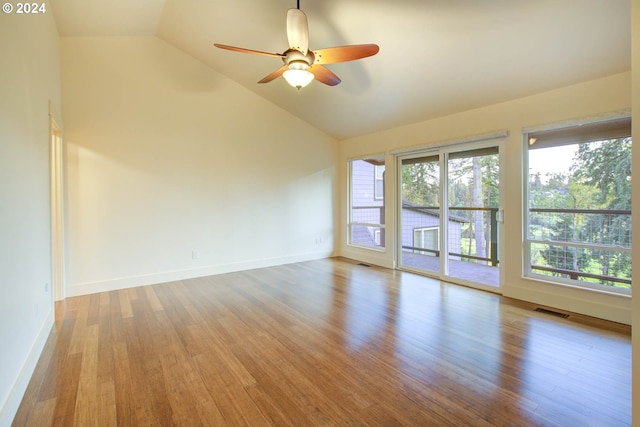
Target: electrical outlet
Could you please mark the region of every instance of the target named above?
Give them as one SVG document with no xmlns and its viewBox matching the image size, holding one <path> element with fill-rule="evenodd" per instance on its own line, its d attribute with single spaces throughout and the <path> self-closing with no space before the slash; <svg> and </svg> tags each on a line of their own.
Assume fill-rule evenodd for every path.
<svg viewBox="0 0 640 427">
<path fill-rule="evenodd" d="M 200 253 L 198 249 L 194 249 L 193 251 L 192 249 L 192 259 L 197 260 L 200 258 Z"/>
<path fill-rule="evenodd" d="M 44 289 L 45 293 L 48 293 L 49 291 L 49 283 L 45 283 L 44 285 Z"/>
</svg>

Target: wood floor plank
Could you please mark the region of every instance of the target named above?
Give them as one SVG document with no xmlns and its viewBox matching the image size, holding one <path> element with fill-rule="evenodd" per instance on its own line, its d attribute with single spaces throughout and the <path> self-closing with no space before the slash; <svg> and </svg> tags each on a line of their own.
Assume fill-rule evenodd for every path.
<svg viewBox="0 0 640 427">
<path fill-rule="evenodd" d="M 121 318 L 128 318 L 133 317 L 133 314 L 130 302 L 130 298 L 128 290 L 124 290 L 117 293 L 119 300 L 120 304 L 119 304 L 121 312 Z"/>
<path fill-rule="evenodd" d="M 75 413 L 78 394 L 78 385 L 80 381 L 79 375 L 82 362 L 82 356 L 79 352 L 68 355 L 60 372 L 56 372 L 54 375 L 59 375 L 61 379 L 56 390 L 56 405 L 54 413 L 54 419 L 52 425 L 61 427 L 74 425 Z"/>
<path fill-rule="evenodd" d="M 209 401 L 204 404 L 198 405 L 197 410 L 201 421 L 203 426 L 209 426 L 214 427 L 219 426 L 223 426 L 227 424 L 223 416 L 218 408 L 213 401 Z"/>
<path fill-rule="evenodd" d="M 144 286 L 142 289 L 144 290 L 146 298 L 149 303 L 149 304 L 154 311 L 160 311 L 165 310 L 163 306 L 160 302 L 157 296 L 153 286 Z"/>
<path fill-rule="evenodd" d="M 167 399 L 172 411 L 172 420 L 175 424 L 180 425 L 198 426 L 202 425 L 197 409 L 199 401 L 198 397 L 194 392 L 199 388 L 197 382 L 189 383 L 186 378 L 192 369 L 190 360 L 179 351 L 173 351 L 171 352 L 163 352 L 160 356 L 164 384 L 167 391 Z"/>
<path fill-rule="evenodd" d="M 34 405 L 33 409 L 29 415 L 28 420 L 25 424 L 30 427 L 36 427 L 50 425 L 52 424 L 55 411 L 56 403 L 56 398 L 38 402 Z"/>
<path fill-rule="evenodd" d="M 131 371 L 129 355 L 126 342 L 114 342 L 112 348 L 114 363 L 117 367 L 114 371 L 114 399 L 116 407 L 116 425 L 121 426 L 133 426 L 138 424 L 137 413 L 136 409 L 142 406 L 146 401 L 145 399 L 140 402 L 136 400 L 132 400 L 132 396 L 137 396 L 136 393 L 143 391 L 141 386 L 136 390 L 137 385 L 134 385 L 134 381 L 138 381 L 140 378 L 134 378 Z"/>
<path fill-rule="evenodd" d="M 98 387 L 97 383 L 98 361 L 98 343 L 99 329 L 98 325 L 94 324 L 85 328 L 84 345 L 82 351 L 82 361 L 79 374 L 78 392 L 74 414 L 74 425 L 80 425 L 89 427 L 93 426 L 97 426 L 99 421 L 96 416 L 98 407 Z"/>
<path fill-rule="evenodd" d="M 98 391 L 97 411 L 94 416 L 97 421 L 97 424 L 102 427 L 114 427 L 118 425 L 117 418 L 117 407 L 115 397 L 116 394 L 114 381 L 99 383 L 97 393 Z"/>
<path fill-rule="evenodd" d="M 87 325 L 94 325 L 99 322 L 100 309 L 101 305 L 101 301 L 102 299 L 100 294 L 91 294 L 89 300 L 89 304 L 86 308 L 86 314 L 83 309 L 84 316 L 86 316 L 86 321 Z"/>
<path fill-rule="evenodd" d="M 56 321 L 12 426 L 331 426 L 631 426 L 631 347 L 629 327 L 571 313 L 565 320 L 534 311 L 535 305 L 402 272 L 373 267 L 366 268 L 339 257 L 76 297 L 56 304 Z"/>
</svg>

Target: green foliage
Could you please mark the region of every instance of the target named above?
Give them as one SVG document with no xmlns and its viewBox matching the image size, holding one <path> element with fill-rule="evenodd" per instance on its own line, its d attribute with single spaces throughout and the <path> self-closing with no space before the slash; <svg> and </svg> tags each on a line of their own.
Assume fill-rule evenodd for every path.
<svg viewBox="0 0 640 427">
<path fill-rule="evenodd" d="M 584 144 L 580 144 L 573 168 L 574 176 L 585 184 L 599 190 L 598 201 L 609 209 L 631 209 L 631 138 L 623 138 Z"/>
<path fill-rule="evenodd" d="M 404 165 L 402 169 L 402 184 L 403 200 L 421 206 L 436 207 L 440 204 L 438 202 L 439 180 L 439 166 L 437 162 L 426 162 Z"/>
<path fill-rule="evenodd" d="M 472 207 L 473 185 L 479 185 L 482 189 L 482 207 L 498 207 L 499 165 L 498 155 L 485 155 L 479 157 L 481 168 L 481 182 L 475 183 L 472 168 L 473 157 L 457 158 L 449 161 L 449 206 L 455 207 L 459 206 Z M 407 164 L 402 166 L 402 180 L 403 200 L 422 206 L 434 207 L 438 206 L 438 195 L 440 183 L 440 169 L 437 161 Z"/>
<path fill-rule="evenodd" d="M 486 207 L 492 207 L 497 208 L 499 205 L 499 158 L 497 154 L 495 155 L 481 157 L 481 163 L 483 172 L 482 177 L 482 185 L 484 192 L 485 199 L 483 201 L 483 205 Z"/>
</svg>

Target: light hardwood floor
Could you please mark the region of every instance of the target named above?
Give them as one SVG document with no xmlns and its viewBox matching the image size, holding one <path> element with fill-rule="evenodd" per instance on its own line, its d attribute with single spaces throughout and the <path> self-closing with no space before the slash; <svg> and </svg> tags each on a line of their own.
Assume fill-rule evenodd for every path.
<svg viewBox="0 0 640 427">
<path fill-rule="evenodd" d="M 200 426 L 370 426 L 629 426 L 631 421 L 631 356 L 630 327 L 572 314 L 567 320 L 534 311 L 535 306 L 472 289 L 451 285 L 408 273 L 362 266 L 345 259 L 328 259 L 72 298 L 56 305 L 56 322 L 14 422 L 13 426 Z"/>
</svg>

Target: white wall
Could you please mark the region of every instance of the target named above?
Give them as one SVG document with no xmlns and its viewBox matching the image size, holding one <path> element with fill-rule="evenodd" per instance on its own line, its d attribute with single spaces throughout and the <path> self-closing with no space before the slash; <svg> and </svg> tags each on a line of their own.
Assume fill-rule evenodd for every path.
<svg viewBox="0 0 640 427">
<path fill-rule="evenodd" d="M 632 128 L 634 144 L 632 148 L 632 163 L 635 167 L 635 172 L 632 176 L 632 185 L 635 190 L 632 196 L 632 227 L 636 230 L 640 230 L 640 192 L 636 189 L 640 189 L 640 173 L 638 173 L 638 165 L 640 165 L 640 128 L 640 1 L 634 0 L 632 4 L 632 82 L 633 103 Z M 640 427 L 640 297 L 636 288 L 633 299 L 633 314 L 632 333 L 633 349 L 632 353 L 633 371 L 632 385 L 633 393 L 633 426 Z M 632 265 L 636 267 L 636 273 L 640 264 L 640 240 L 637 233 L 632 245 Z M 634 286 L 637 287 L 638 280 L 634 280 Z"/>
<path fill-rule="evenodd" d="M 631 74 L 627 72 L 580 84 L 470 111 L 342 141 L 339 147 L 340 182 L 346 182 L 346 169 L 347 159 L 381 152 L 387 152 L 386 196 L 387 204 L 386 218 L 393 219 L 396 180 L 395 176 L 394 157 L 388 153 L 392 150 L 422 145 L 439 145 L 444 141 L 485 134 L 504 129 L 510 131 L 504 146 L 506 156 L 504 192 L 505 196 L 505 221 L 502 235 L 505 241 L 501 256 L 504 270 L 503 285 L 503 295 L 629 324 L 631 320 L 631 298 L 611 295 L 596 295 L 584 290 L 551 285 L 522 278 L 522 155 L 522 129 L 524 128 L 631 109 Z M 341 222 L 340 254 L 345 256 L 389 267 L 393 266 L 395 229 L 389 223 L 386 234 L 388 244 L 385 252 L 372 252 L 347 246 L 345 242 L 346 230 L 346 221 L 343 215 Z M 341 205 L 346 210 L 346 185 L 341 187 Z"/>
<path fill-rule="evenodd" d="M 333 250 L 334 239 L 337 145 L 333 139 L 217 73 L 186 54 L 154 37 L 108 37 L 100 38 L 61 38 L 64 122 L 67 145 L 67 296 L 330 256 Z M 192 250 L 199 250 L 200 259 L 192 259 Z"/>
<path fill-rule="evenodd" d="M 0 87 L 0 426 L 10 425 L 21 400 L 36 363 L 53 323 L 53 309 L 51 283 L 49 184 L 49 101 L 60 111 L 60 73 L 57 31 L 52 16 L 49 12 L 43 15 L 0 14 L 0 54 L 2 59 Z M 49 291 L 44 290 L 48 283 Z"/>
</svg>

